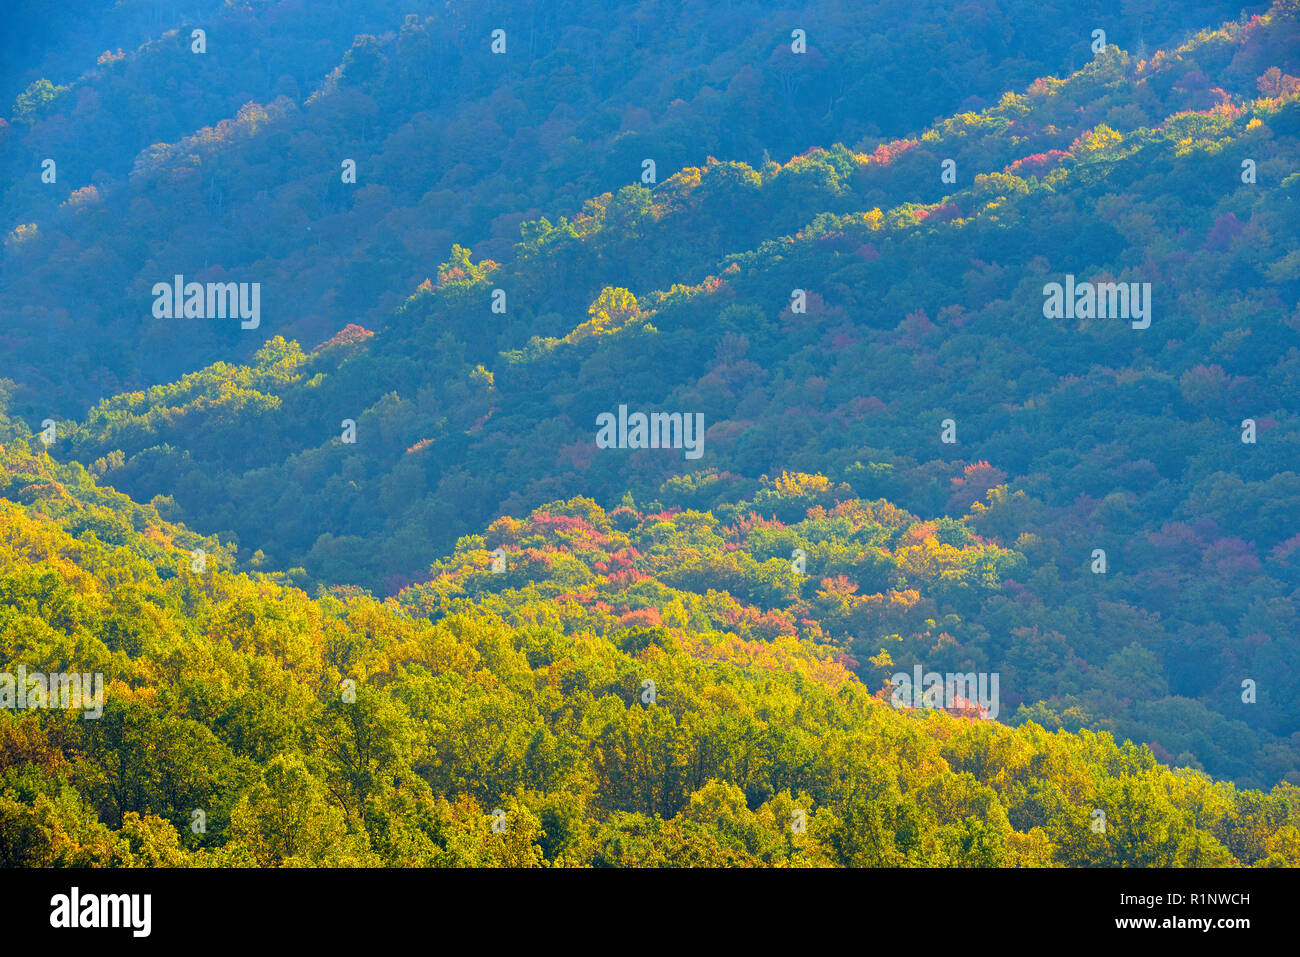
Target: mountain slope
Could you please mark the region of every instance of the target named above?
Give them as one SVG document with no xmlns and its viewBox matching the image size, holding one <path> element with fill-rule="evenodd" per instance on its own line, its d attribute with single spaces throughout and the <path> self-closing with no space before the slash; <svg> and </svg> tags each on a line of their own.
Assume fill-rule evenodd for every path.
<svg viewBox="0 0 1300 957">
<path fill-rule="evenodd" d="M 1084 64 L 1095 26 L 1124 46 L 1164 45 L 1243 9 L 1234 3 L 1199 0 L 1174 6 L 1115 0 L 991 3 L 879 0 L 863 3 L 660 2 L 443 3 L 412 13 L 409 4 L 346 0 L 324 6 L 290 0 L 187 7 L 198 22 L 179 21 L 170 6 L 101 12 L 104 21 L 157 20 L 150 43 L 76 64 L 76 72 L 35 79 L 0 128 L 0 235 L 0 313 L 9 375 L 25 387 L 24 400 L 73 416 L 101 397 L 174 379 L 217 360 L 247 360 L 263 339 L 216 322 L 183 327 L 151 319 L 152 286 L 180 274 L 199 281 L 261 282 L 263 329 L 313 346 L 354 320 L 373 328 L 391 313 L 457 241 L 498 260 L 509 258 L 522 219 L 575 217 L 585 199 L 641 179 L 645 159 L 656 161 L 660 183 L 673 171 L 719 156 L 761 165 L 766 151 L 779 158 L 834 139 L 868 151 L 950 113 L 992 105 L 1003 92 Z M 806 33 L 806 55 L 791 52 L 795 28 Z M 195 28 L 206 30 L 206 53 L 192 53 Z M 496 29 L 506 31 L 505 53 L 489 49 Z M 342 163 L 356 161 L 356 183 L 343 182 Z M 42 180 L 46 159 L 56 162 L 56 181 Z M 894 202 L 916 198 L 918 182 Z"/>
<path fill-rule="evenodd" d="M 694 574 L 678 542 L 711 534 L 698 517 L 608 513 L 580 500 L 492 528 L 524 545 L 504 579 L 483 568 L 487 553 L 470 547 L 447 560 L 433 581 L 403 597 L 407 607 L 425 606 L 432 619 L 364 596 L 311 598 L 267 576 L 234 573 L 221 560 L 193 572 L 187 532 L 94 487 L 83 472 L 11 442 L 0 449 L 0 667 L 101 672 L 109 686 L 102 718 L 83 721 L 75 711 L 0 709 L 0 866 L 551 865 L 877 865 L 1295 865 L 1300 862 L 1300 792 L 1285 783 L 1264 794 L 1161 767 L 1147 750 L 1087 731 L 1049 733 L 1032 723 L 1016 729 L 932 710 L 903 713 L 874 698 L 823 649 L 785 636 L 759 640 L 713 624 L 739 605 L 721 596 L 703 603 L 645 575 L 636 584 L 618 567 L 586 579 L 604 598 L 644 586 L 673 598 L 662 623 L 626 616 L 616 628 L 571 572 L 599 548 L 628 559 L 630 542 L 654 534 L 662 545 L 648 548 L 664 578 Z M 881 503 L 853 518 L 884 532 L 904 516 Z M 518 590 L 519 557 L 527 554 L 530 583 Z"/>
<path fill-rule="evenodd" d="M 374 335 L 356 327 L 311 354 L 277 337 L 246 367 L 215 365 L 173 385 L 107 399 L 81 423 L 60 423 L 52 452 L 81 461 L 104 480 L 227 537 L 304 582 L 351 583 L 390 593 L 423 576 L 434 558 L 500 516 L 582 494 L 611 509 L 625 496 L 703 511 L 734 505 L 786 470 L 826 474 L 840 501 L 885 498 L 926 519 L 966 517 L 968 530 L 1024 558 L 987 590 L 936 592 L 933 616 L 899 625 L 868 604 L 843 635 L 865 680 L 879 680 L 869 663 L 898 634 L 911 662 L 927 662 L 954 641 L 963 657 L 1018 676 L 1014 694 L 1050 723 L 1111 727 L 1150 743 L 1163 759 L 1262 784 L 1296 773 L 1299 684 L 1292 668 L 1300 619 L 1300 552 L 1293 521 L 1300 498 L 1295 401 L 1300 344 L 1296 161 L 1299 129 L 1294 6 L 1278 5 L 1269 16 L 1199 34 L 1185 46 L 1139 62 L 1112 48 L 1067 81 L 1050 81 L 867 155 L 836 146 L 756 170 L 733 162 L 683 170 L 651 191 L 633 187 L 592 199 L 578 219 L 528 224 L 511 263 L 478 262 L 457 246 L 449 262 Z M 704 455 L 595 448 L 597 416 L 623 407 L 704 415 Z M 1045 319 L 1045 289 L 1067 279 L 1151 283 L 1151 322 Z M 898 570 L 879 582 L 864 565 L 847 576 L 863 596 L 905 589 Z M 796 601 L 812 602 L 821 582 L 844 571 L 812 556 Z M 933 184 L 925 202 L 872 203 L 924 178 Z M 759 614 L 784 612 L 789 595 L 754 598 Z M 955 158 L 959 182 L 949 187 L 938 178 L 941 158 Z M 807 311 L 792 312 L 791 290 L 806 290 Z M 506 313 L 491 312 L 495 289 L 506 293 Z M 1243 420 L 1255 422 L 1256 442 L 1243 443 Z M 1242 160 L 1255 162 L 1255 182 L 1243 182 Z M 1243 701 L 1244 681 L 1259 686 L 1255 703 Z M 948 419 L 958 441 L 942 442 Z"/>
</svg>

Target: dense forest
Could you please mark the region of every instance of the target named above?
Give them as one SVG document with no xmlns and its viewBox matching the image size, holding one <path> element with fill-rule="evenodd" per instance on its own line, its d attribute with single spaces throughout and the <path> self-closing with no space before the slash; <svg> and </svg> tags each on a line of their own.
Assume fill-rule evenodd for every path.
<svg viewBox="0 0 1300 957">
<path fill-rule="evenodd" d="M 103 673 L 104 716 L 0 708 L 0 865 L 1192 866 L 1300 864 L 1300 99 L 1300 4 L 1014 3 L 572 3 L 405 4 L 201 3 L 208 53 L 193 53 L 191 29 L 146 4 L 95 5 L 93 36 L 148 38 L 103 55 L 65 38 L 4 79 L 14 104 L 0 126 L 0 671 Z M 185 281 L 261 283 L 261 323 L 157 316 L 154 286 Z M 898 707 L 890 677 L 916 670 L 1000 676 L 1000 706 Z M 701 417 L 698 448 L 604 447 L 597 429 L 624 409 Z M 1051 287 L 1122 287 L 1134 315 L 1049 309 Z"/>
<path fill-rule="evenodd" d="M 1221 0 L 1104 0 L 968 2 L 953 0 L 723 0 L 398 1 L 394 0 L 197 0 L 184 6 L 188 20 L 177 24 L 172 2 L 50 1 L 31 10 L 60 43 L 2 100 L 12 114 L 0 123 L 0 222 L 9 247 L 0 263 L 5 374 L 31 390 L 40 412 L 70 415 L 102 397 L 177 378 L 217 359 L 248 359 L 261 343 L 217 324 L 143 324 L 152 284 L 179 271 L 203 281 L 260 280 L 276 331 L 311 348 L 353 321 L 371 328 L 383 323 L 457 242 L 499 262 L 511 257 L 523 221 L 576 216 L 587 199 L 641 180 L 643 160 L 654 159 L 659 181 L 714 156 L 755 166 L 838 141 L 867 149 L 916 133 L 935 119 L 994 106 L 1005 92 L 1081 68 L 1091 59 L 1090 30 L 1104 25 L 1110 41 L 1135 51 L 1175 45 L 1204 26 L 1268 7 Z M 869 202 L 931 201 L 944 195 L 936 172 L 896 177 Z M 788 179 L 813 192 L 796 200 L 771 235 L 799 228 L 824 209 L 816 173 Z M 147 43 L 75 55 L 66 45 L 133 42 L 144 33 Z M 506 52 L 493 56 L 488 41 L 494 28 L 506 31 Z M 90 7 L 102 23 L 59 29 Z M 792 26 L 807 34 L 806 56 L 791 52 Z M 355 184 L 343 183 L 339 168 L 346 158 L 357 162 Z M 207 53 L 193 54 L 192 28 L 205 29 Z M 1242 63 L 1239 79 L 1253 87 L 1255 63 Z M 1277 48 L 1251 58 L 1284 66 Z M 55 160 L 55 182 L 42 179 L 44 160 Z M 660 273 L 678 279 L 671 260 Z"/>
<path fill-rule="evenodd" d="M 1283 782 L 1267 793 L 1213 782 L 1201 771 L 1163 767 L 1150 750 L 1100 733 L 1007 725 L 932 709 L 897 710 L 852 676 L 841 651 L 797 638 L 787 615 L 761 612 L 750 595 L 694 591 L 707 565 L 730 567 L 739 582 L 754 567 L 771 594 L 791 590 L 785 562 L 757 562 L 765 550 L 782 549 L 792 529 L 746 517 L 725 526 L 703 512 L 646 514 L 628 505 L 607 513 L 588 498 L 555 503 L 522 519 L 504 517 L 436 566 L 432 580 L 384 603 L 340 588 L 313 599 L 275 574 L 236 573 L 231 554 L 96 483 L 88 472 L 11 441 L 0 454 L 0 655 L 50 673 L 71 667 L 102 672 L 111 691 L 98 721 L 59 711 L 0 712 L 0 864 L 11 866 L 267 866 L 290 865 L 498 866 L 1200 866 L 1300 864 L 1300 789 Z M 904 542 L 902 552 L 947 551 L 950 562 L 987 577 L 1015 559 L 997 547 L 936 545 L 923 524 L 883 502 L 853 502 L 828 512 L 815 506 L 797 532 Z M 865 611 L 843 588 L 829 588 L 799 613 L 821 616 L 833 635 Z M 821 493 L 787 479 L 771 491 L 788 506 Z M 486 544 L 509 543 L 510 569 L 494 575 Z M 892 596 L 887 613 L 904 619 L 918 598 Z M 939 588 L 915 553 L 919 589 Z M 198 548 L 213 559 L 197 574 L 189 557 Z"/>
</svg>

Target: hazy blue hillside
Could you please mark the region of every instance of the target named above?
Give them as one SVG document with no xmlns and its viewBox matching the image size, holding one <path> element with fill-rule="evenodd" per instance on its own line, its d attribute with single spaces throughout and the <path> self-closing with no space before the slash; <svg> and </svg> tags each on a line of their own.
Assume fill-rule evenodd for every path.
<svg viewBox="0 0 1300 957">
<path fill-rule="evenodd" d="M 915 134 L 940 117 L 985 108 L 1043 76 L 1067 74 L 1089 62 L 1094 28 L 1127 50 L 1170 45 L 1243 9 L 1223 1 L 1168 5 L 1123 2 L 966 4 L 943 0 L 773 5 L 767 2 L 430 4 L 425 8 L 351 0 L 327 5 L 271 0 L 206 9 L 143 3 L 102 12 L 99 29 L 128 35 L 152 24 L 148 41 L 108 56 L 27 54 L 16 61 L 27 76 L 37 63 L 43 71 L 13 102 L 0 137 L 0 223 L 7 238 L 0 261 L 0 310 L 9 375 L 33 393 L 31 403 L 73 415 L 104 395 L 170 380 L 217 359 L 247 359 L 262 340 L 217 323 L 185 328 L 151 321 L 152 286 L 179 273 L 199 281 L 261 282 L 262 329 L 315 345 L 353 321 L 372 327 L 391 313 L 459 242 L 496 261 L 510 258 L 522 220 L 576 215 L 587 198 L 641 180 L 644 160 L 655 161 L 658 181 L 712 156 L 756 166 L 838 141 L 870 153 L 882 142 Z M 877 201 L 921 200 L 937 180 L 928 176 Z M 65 36 L 59 9 L 36 35 Z M 344 184 L 341 163 L 356 161 L 356 182 Z M 505 52 L 492 53 L 493 29 L 505 31 Z M 803 30 L 806 54 L 792 52 L 793 31 Z M 44 161 L 54 160 L 55 182 L 43 182 Z M 195 53 L 195 28 L 204 30 L 203 53 Z"/>
</svg>

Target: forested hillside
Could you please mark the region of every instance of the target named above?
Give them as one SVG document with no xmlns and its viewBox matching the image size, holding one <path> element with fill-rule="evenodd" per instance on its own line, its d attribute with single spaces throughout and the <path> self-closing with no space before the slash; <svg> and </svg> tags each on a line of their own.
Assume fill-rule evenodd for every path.
<svg viewBox="0 0 1300 957">
<path fill-rule="evenodd" d="M 0 865 L 297 865 L 1294 866 L 1300 863 L 1300 16 L 1300 2 L 836 3 L 437 3 L 196 3 L 194 25 L 151 3 L 95 5 L 90 35 L 136 43 L 83 64 L 85 39 L 53 37 L 3 76 L 17 90 L 0 148 L 0 670 L 104 675 L 104 716 L 0 706 Z M 896 677 L 930 672 L 997 678 L 996 701 L 900 707 Z M 259 283 L 259 317 L 206 318 L 185 283 Z"/>
<path fill-rule="evenodd" d="M 151 285 L 180 272 L 198 281 L 261 281 L 267 327 L 312 348 L 351 321 L 380 325 L 457 242 L 498 261 L 508 259 L 525 219 L 576 217 L 586 199 L 640 180 L 646 158 L 656 162 L 659 182 L 712 156 L 759 165 L 838 140 L 865 150 L 922 129 L 936 118 L 987 106 L 1043 76 L 1067 74 L 1089 60 L 1090 30 L 1106 26 L 1112 41 L 1132 50 L 1172 45 L 1204 26 L 1268 6 L 1219 0 L 960 3 L 950 0 L 772 1 L 768 0 L 550 0 L 529 3 L 258 0 L 186 4 L 80 2 L 72 11 L 58 1 L 33 7 L 31 25 L 19 19 L 1 40 L 50 30 L 57 53 L 6 52 L 5 60 L 28 84 L 5 97 L 9 122 L 0 119 L 0 348 L 32 411 L 74 415 L 104 396 L 177 378 L 214 360 L 246 360 L 261 342 L 226 325 L 148 323 Z M 894 202 L 934 198 L 939 180 L 929 172 L 895 188 Z M 788 226 L 798 229 L 823 207 L 803 205 Z M 95 26 L 57 27 L 94 8 Z M 805 31 L 807 54 L 792 54 L 791 30 Z M 504 30 L 504 52 L 492 53 L 493 30 Z M 355 161 L 355 182 L 344 183 L 340 166 Z M 194 53 L 193 30 L 204 30 L 204 53 Z M 93 36 L 112 47 L 84 52 Z"/>
<path fill-rule="evenodd" d="M 1291 667 L 1300 637 L 1296 398 L 1300 372 L 1300 192 L 1295 10 L 1278 8 L 1268 17 L 1199 34 L 1186 46 L 1139 62 L 1112 47 L 1079 72 L 864 154 L 837 145 L 759 168 L 725 161 L 679 171 L 653 189 L 633 185 L 592 199 L 574 220 L 527 222 L 510 263 L 476 260 L 462 247 L 377 331 L 354 325 L 312 352 L 276 336 L 245 366 L 217 364 L 172 384 L 105 400 L 81 422 L 61 422 L 52 452 L 80 461 L 110 484 L 236 541 L 254 561 L 299 572 L 302 584 L 356 584 L 386 595 L 424 576 L 432 560 L 498 517 L 581 494 L 612 508 L 625 493 L 703 511 L 737 500 L 786 470 L 822 475 L 848 497 L 884 498 L 928 520 L 967 517 L 971 531 L 1023 557 L 993 590 L 935 595 L 933 613 L 902 626 L 865 612 L 852 628 L 862 678 L 876 677 L 864 663 L 898 633 L 911 645 L 907 664 L 936 656 L 944 634 L 969 658 L 1022 676 L 1014 694 L 1070 726 L 1110 726 L 1151 744 L 1163 758 L 1262 785 L 1296 772 L 1300 682 Z M 707 429 L 700 459 L 662 450 L 598 451 L 593 442 L 597 415 L 619 407 L 700 411 Z M 1154 283 L 1149 328 L 1117 320 L 1046 320 L 1041 288 L 1065 275 Z M 928 203 L 888 204 L 899 182 L 939 181 L 942 159 L 955 159 L 958 184 Z M 814 559 L 796 597 L 807 602 L 837 570 Z M 905 575 L 849 578 L 862 597 L 898 589 Z M 1242 702 L 1244 680 L 1259 685 L 1258 701 Z M 794 313 L 792 290 L 804 290 L 807 311 Z M 1242 442 L 1244 420 L 1255 423 L 1257 442 Z M 1255 181 L 1243 182 L 1242 160 L 1255 162 Z"/>
<path fill-rule="evenodd" d="M 784 549 L 779 528 L 745 521 L 722 528 L 701 514 L 644 515 L 626 506 L 608 514 L 587 499 L 561 503 L 521 520 L 501 518 L 487 534 L 518 549 L 504 578 L 487 570 L 488 553 L 473 542 L 439 564 L 432 582 L 383 604 L 365 596 L 311 598 L 270 576 L 233 573 L 218 548 L 202 573 L 192 572 L 193 535 L 93 484 L 90 475 L 12 442 L 0 450 L 0 662 L 23 661 L 32 669 L 100 671 L 111 688 L 102 718 L 83 721 L 77 712 L 0 710 L 0 866 L 310 865 L 605 866 L 1300 865 L 1300 791 L 1285 783 L 1264 794 L 1162 767 L 1148 750 L 1101 734 L 1017 728 L 933 710 L 899 711 L 852 678 L 829 648 L 796 639 L 783 615 L 760 615 L 748 595 L 691 592 L 698 569 L 726 541 Z M 902 531 L 909 517 L 884 503 L 856 503 L 814 521 L 884 540 Z M 1009 560 L 998 550 L 968 545 L 952 550 L 975 568 Z M 837 632 L 845 609 L 830 600 L 804 610 Z M 768 563 L 765 578 L 779 592 L 783 575 Z M 661 579 L 635 571 L 643 555 Z"/>
</svg>

